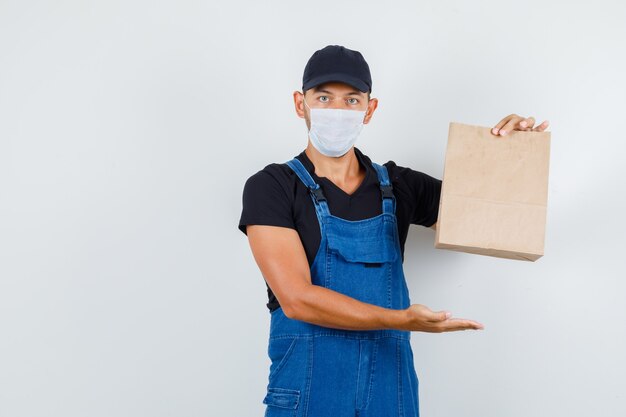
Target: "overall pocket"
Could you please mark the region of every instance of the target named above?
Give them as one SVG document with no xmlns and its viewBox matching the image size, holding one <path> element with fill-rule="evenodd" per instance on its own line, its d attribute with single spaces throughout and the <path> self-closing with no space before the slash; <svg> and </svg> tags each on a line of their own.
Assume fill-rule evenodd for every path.
<svg viewBox="0 0 626 417">
<path fill-rule="evenodd" d="M 262 402 L 267 405 L 265 417 L 280 417 L 295 416 L 301 399 L 301 393 L 306 389 L 308 381 L 307 374 L 311 359 L 312 337 L 287 336 L 270 338 L 268 352 L 271 362 L 267 392 Z"/>
<path fill-rule="evenodd" d="M 353 226 L 332 224 L 326 235 L 328 243 L 327 268 L 328 273 L 325 280 L 326 287 L 356 299 L 360 301 L 388 308 L 392 308 L 393 289 L 392 284 L 392 273 L 393 265 L 398 256 L 395 243 L 395 235 L 393 229 L 395 223 L 381 220 L 365 227 L 358 225 Z"/>
<path fill-rule="evenodd" d="M 266 395 L 262 402 L 267 405 L 265 413 L 265 417 L 291 417 L 296 416 L 297 410 L 300 400 L 300 392 L 301 391 L 276 387 L 268 387 Z"/>
<path fill-rule="evenodd" d="M 395 245 L 395 236 L 393 228 L 396 228 L 395 222 L 381 219 L 380 221 L 366 226 L 358 226 L 340 225 L 332 224 L 329 228 L 326 234 L 329 249 L 334 252 L 340 254 L 343 259 L 348 262 L 379 265 L 383 263 L 395 261 L 398 256 Z"/>
<path fill-rule="evenodd" d="M 268 355 L 271 361 L 269 376 L 270 381 L 274 378 L 287 362 L 297 342 L 298 338 L 296 337 L 281 337 L 279 338 L 272 338 L 269 340 L 268 351 Z"/>
</svg>

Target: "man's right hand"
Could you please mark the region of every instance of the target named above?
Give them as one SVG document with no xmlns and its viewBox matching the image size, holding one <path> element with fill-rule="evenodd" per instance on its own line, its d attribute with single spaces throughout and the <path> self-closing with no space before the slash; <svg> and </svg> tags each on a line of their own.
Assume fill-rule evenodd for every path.
<svg viewBox="0 0 626 417">
<path fill-rule="evenodd" d="M 484 326 L 480 323 L 469 319 L 451 318 L 451 312 L 443 311 L 434 312 L 425 305 L 417 304 L 413 304 L 405 310 L 406 314 L 406 321 L 403 326 L 403 330 L 419 331 L 439 333 L 444 332 L 474 329 L 484 329 Z"/>
</svg>

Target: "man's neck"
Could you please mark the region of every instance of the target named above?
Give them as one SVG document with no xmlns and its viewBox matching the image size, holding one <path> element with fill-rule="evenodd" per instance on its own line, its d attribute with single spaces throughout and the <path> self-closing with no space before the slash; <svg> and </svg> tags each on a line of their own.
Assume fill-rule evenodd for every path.
<svg viewBox="0 0 626 417">
<path fill-rule="evenodd" d="M 345 154 L 340 157 L 329 157 L 322 154 L 313 147 L 310 140 L 307 147 L 304 151 L 314 166 L 314 172 L 319 177 L 324 177 L 330 180 L 337 185 L 354 183 L 355 179 L 360 183 L 359 179 L 365 174 L 361 170 L 359 162 L 353 147 Z"/>
</svg>

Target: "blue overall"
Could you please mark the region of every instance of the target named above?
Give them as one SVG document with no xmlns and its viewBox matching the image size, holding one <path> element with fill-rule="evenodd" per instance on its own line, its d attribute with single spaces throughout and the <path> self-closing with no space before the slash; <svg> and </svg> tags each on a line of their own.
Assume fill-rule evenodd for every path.
<svg viewBox="0 0 626 417">
<path fill-rule="evenodd" d="M 418 379 L 415 371 L 409 331 L 390 329 L 364 330 L 346 330 L 321 326 L 287 317 L 280 306 L 271 312 L 268 354 L 271 361 L 266 395 L 262 402 L 266 404 L 265 417 L 419 417 L 418 392 Z M 295 158 L 286 163 L 309 189 L 320 227 L 321 242 L 311 268 L 312 283 L 344 294 L 361 301 L 391 309 L 405 309 L 411 304 L 403 271 L 401 251 L 395 214 L 395 200 L 386 167 L 373 163 L 378 176 L 381 190 L 382 214 L 358 221 L 351 221 L 331 215 L 323 191 L 299 160 Z"/>
</svg>

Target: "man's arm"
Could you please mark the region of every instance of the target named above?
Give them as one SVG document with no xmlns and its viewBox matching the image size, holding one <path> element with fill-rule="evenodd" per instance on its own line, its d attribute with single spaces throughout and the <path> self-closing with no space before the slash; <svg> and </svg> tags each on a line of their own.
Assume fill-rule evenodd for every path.
<svg viewBox="0 0 626 417">
<path fill-rule="evenodd" d="M 393 329 L 417 331 L 439 332 L 482 328 L 482 324 L 466 319 L 452 318 L 444 311 L 434 312 L 424 305 L 414 304 L 406 309 L 390 309 L 363 302 L 327 288 L 312 284 L 308 262 L 299 236 L 296 230 L 284 227 L 260 225 L 248 225 L 246 231 L 254 257 L 268 285 L 274 293 L 287 317 L 327 327 L 351 330 Z"/>
<path fill-rule="evenodd" d="M 324 287 L 312 284 L 307 258 L 298 233 L 292 228 L 260 225 L 247 225 L 247 234 L 254 257 L 267 283 L 274 293 L 287 317 L 316 324 L 321 326 L 352 330 L 386 329 L 402 327 L 405 321 L 405 310 L 393 310 L 366 303 Z"/>
</svg>

